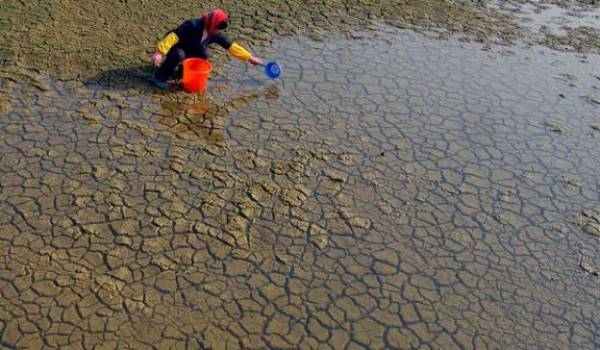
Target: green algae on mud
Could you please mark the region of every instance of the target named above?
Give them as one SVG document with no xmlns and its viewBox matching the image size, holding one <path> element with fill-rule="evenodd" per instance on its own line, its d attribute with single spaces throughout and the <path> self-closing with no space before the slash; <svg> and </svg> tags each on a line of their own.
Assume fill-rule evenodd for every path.
<svg viewBox="0 0 600 350">
<path fill-rule="evenodd" d="M 231 35 L 246 43 L 260 44 L 281 37 L 308 31 L 312 38 L 323 38 L 326 33 L 332 30 L 347 30 L 376 23 L 387 23 L 402 28 L 421 30 L 439 30 L 451 33 L 460 33 L 478 40 L 484 40 L 489 37 L 498 36 L 508 39 L 516 36 L 506 17 L 488 14 L 470 6 L 438 0 L 410 1 L 385 0 L 381 1 L 365 0 L 348 2 L 339 0 L 283 1 L 230 0 L 201 2 L 188 0 L 172 2 L 133 0 L 127 1 L 108 0 L 94 1 L 59 0 L 50 2 L 37 0 L 28 1 L 6 0 L 2 3 L 0 27 L 3 37 L 3 47 L 16 55 L 14 64 L 44 70 L 62 77 L 73 77 L 94 75 L 104 70 L 134 66 L 146 61 L 160 36 L 187 18 L 199 15 L 203 11 L 217 7 L 223 8 L 232 14 Z"/>
<path fill-rule="evenodd" d="M 286 52 L 285 73 L 278 85 L 262 80 L 262 73 L 234 62 L 220 63 L 205 99 L 182 93 L 161 93 L 139 86 L 58 80 L 35 71 L 19 71 L 18 79 L 0 79 L 10 111 L 0 119 L 0 210 L 0 288 L 0 327 L 2 344 L 18 347 L 92 348 L 98 344 L 124 348 L 249 348 L 349 347 L 386 348 L 593 348 L 599 345 L 596 319 L 599 260 L 597 237 L 592 233 L 598 222 L 598 131 L 587 126 L 597 122 L 597 107 L 579 96 L 593 94 L 597 80 L 588 74 L 598 57 L 582 63 L 577 56 L 540 49 L 504 51 L 456 41 L 435 41 L 415 33 L 380 28 L 380 32 L 352 33 L 368 39 L 315 42 L 303 36 L 274 41 L 268 55 Z"/>
</svg>

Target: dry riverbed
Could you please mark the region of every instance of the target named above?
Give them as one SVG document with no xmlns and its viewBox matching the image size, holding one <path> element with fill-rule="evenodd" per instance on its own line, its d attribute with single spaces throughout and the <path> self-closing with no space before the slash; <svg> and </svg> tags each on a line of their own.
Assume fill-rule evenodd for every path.
<svg viewBox="0 0 600 350">
<path fill-rule="evenodd" d="M 573 30 L 597 34 L 589 19 L 596 15 L 596 4 L 530 2 L 432 1 L 203 1 L 177 1 L 177 5 L 154 1 L 7 1 L 3 2 L 0 26 L 5 42 L 0 53 L 0 346 L 21 349 L 181 349 L 266 348 L 593 349 L 599 347 L 600 227 L 600 76 L 596 42 L 574 36 Z M 217 5 L 234 13 L 231 34 L 265 57 L 278 59 L 285 71 L 277 83 L 215 50 L 215 67 L 206 96 L 156 91 L 147 84 L 151 71 L 145 61 L 159 35 L 184 18 Z M 550 35 L 571 40 L 569 45 L 554 45 Z"/>
</svg>

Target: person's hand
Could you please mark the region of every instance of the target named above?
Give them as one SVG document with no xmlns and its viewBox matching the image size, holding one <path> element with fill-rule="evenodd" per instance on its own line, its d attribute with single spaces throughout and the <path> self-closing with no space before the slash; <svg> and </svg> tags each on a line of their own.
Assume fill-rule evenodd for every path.
<svg viewBox="0 0 600 350">
<path fill-rule="evenodd" d="M 253 65 L 262 65 L 263 63 L 263 62 L 260 58 L 252 56 L 248 59 L 248 63 L 252 64 Z"/>
<path fill-rule="evenodd" d="M 160 66 L 164 58 L 164 56 L 163 54 L 159 52 L 155 52 L 151 57 L 151 62 L 156 66 Z"/>
</svg>

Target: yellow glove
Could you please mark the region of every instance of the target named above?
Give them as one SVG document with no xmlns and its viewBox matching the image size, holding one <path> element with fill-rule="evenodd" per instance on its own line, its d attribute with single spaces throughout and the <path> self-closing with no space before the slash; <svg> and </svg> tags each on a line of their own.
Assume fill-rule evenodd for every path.
<svg viewBox="0 0 600 350">
<path fill-rule="evenodd" d="M 253 55 L 247 50 L 241 46 L 234 42 L 230 47 L 228 51 L 233 56 L 239 59 L 244 61 L 248 61 L 249 58 Z"/>
</svg>

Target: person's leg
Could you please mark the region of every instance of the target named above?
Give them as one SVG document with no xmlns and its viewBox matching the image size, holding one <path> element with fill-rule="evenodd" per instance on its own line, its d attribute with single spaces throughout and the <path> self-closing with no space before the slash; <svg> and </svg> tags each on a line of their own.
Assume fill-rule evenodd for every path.
<svg viewBox="0 0 600 350">
<path fill-rule="evenodd" d="M 205 49 L 203 48 L 197 49 L 199 48 L 189 48 L 185 53 L 185 58 L 198 58 L 207 59 L 207 53 Z M 183 67 L 181 63 L 175 68 L 175 71 L 173 77 L 176 80 L 181 80 L 183 76 Z"/>
<path fill-rule="evenodd" d="M 174 74 L 174 79 L 178 81 L 180 81 L 183 77 L 183 67 L 181 64 L 176 67 L 176 70 Z"/>
<path fill-rule="evenodd" d="M 178 48 L 173 48 L 168 54 L 166 58 L 162 64 L 155 73 L 154 76 L 155 81 L 166 83 L 167 80 L 174 74 L 177 67 L 186 57 L 184 49 Z"/>
</svg>

